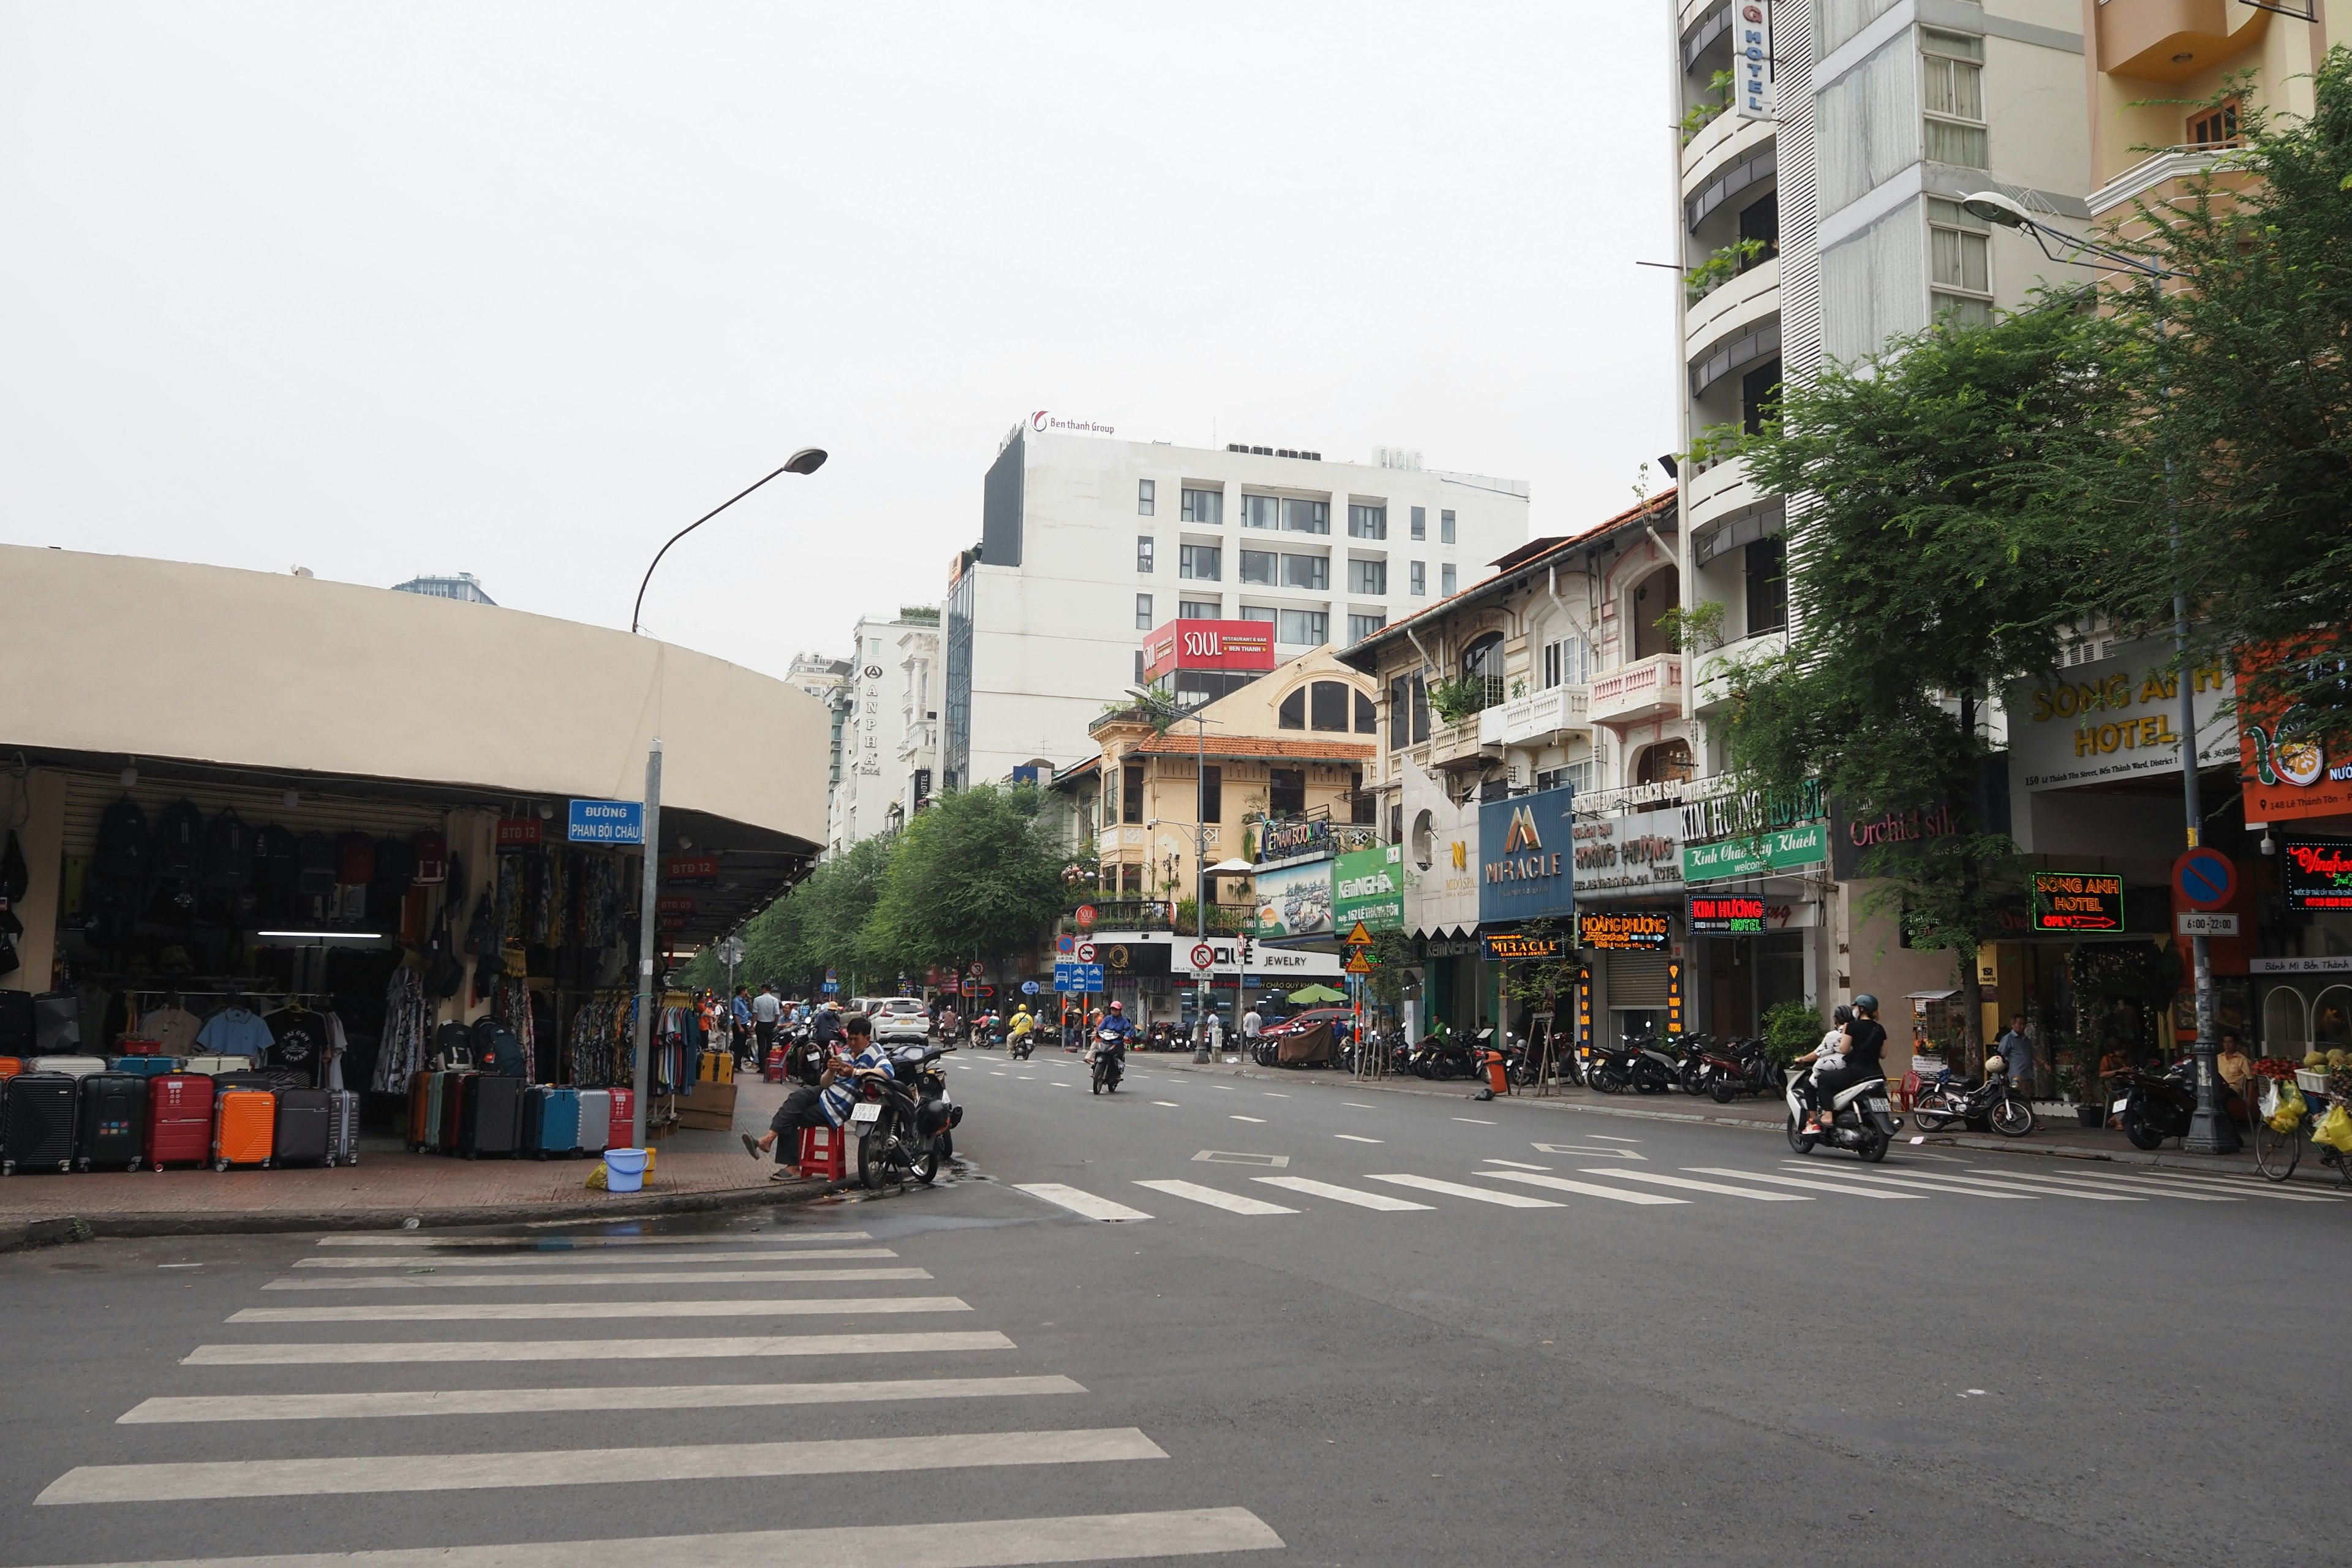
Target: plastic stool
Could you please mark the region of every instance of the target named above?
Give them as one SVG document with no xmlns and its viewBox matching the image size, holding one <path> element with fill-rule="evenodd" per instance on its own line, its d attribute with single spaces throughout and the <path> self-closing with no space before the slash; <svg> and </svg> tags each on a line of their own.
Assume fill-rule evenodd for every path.
<svg viewBox="0 0 2352 1568">
<path fill-rule="evenodd" d="M 848 1179 L 848 1151 L 853 1140 L 845 1129 L 805 1128 L 802 1130 L 799 1166 L 804 1174 L 836 1181 Z"/>
</svg>

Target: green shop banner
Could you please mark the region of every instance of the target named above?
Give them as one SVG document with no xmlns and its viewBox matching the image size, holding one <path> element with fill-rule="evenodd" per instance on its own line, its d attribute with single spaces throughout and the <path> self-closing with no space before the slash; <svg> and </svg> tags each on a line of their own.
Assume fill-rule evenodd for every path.
<svg viewBox="0 0 2352 1568">
<path fill-rule="evenodd" d="M 1827 824 L 1820 821 L 1699 845 L 1685 845 L 1683 852 L 1683 878 L 1688 883 L 1773 874 L 1823 863 L 1828 856 L 1829 836 Z"/>
<path fill-rule="evenodd" d="M 1402 851 L 1400 846 L 1387 846 L 1340 855 L 1334 863 L 1334 929 L 1346 933 L 1360 921 L 1371 932 L 1403 929 Z"/>
</svg>

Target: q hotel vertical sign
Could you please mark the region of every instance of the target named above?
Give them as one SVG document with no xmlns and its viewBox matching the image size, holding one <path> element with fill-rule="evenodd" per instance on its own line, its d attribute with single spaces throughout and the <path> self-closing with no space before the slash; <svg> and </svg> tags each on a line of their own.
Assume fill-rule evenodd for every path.
<svg viewBox="0 0 2352 1568">
<path fill-rule="evenodd" d="M 1479 921 L 1483 924 L 1570 916 L 1574 910 L 1572 845 L 1572 785 L 1484 804 L 1479 814 Z"/>
<path fill-rule="evenodd" d="M 1734 30 L 1735 108 L 1739 118 L 1756 120 L 1777 120 L 1777 107 L 1773 70 L 1771 0 L 1738 0 Z"/>
</svg>

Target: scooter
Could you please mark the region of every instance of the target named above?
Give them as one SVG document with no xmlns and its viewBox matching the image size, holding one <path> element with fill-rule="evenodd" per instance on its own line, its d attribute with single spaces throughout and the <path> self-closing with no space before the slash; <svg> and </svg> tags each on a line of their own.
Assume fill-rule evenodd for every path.
<svg viewBox="0 0 2352 1568">
<path fill-rule="evenodd" d="M 2128 1141 L 2137 1149 L 2154 1152 L 2168 1138 L 2186 1137 L 2197 1105 L 2190 1062 L 2184 1059 L 2162 1074 L 2136 1070 L 2118 1091 L 2110 1107 L 2110 1114 L 2118 1118 Z"/>
<path fill-rule="evenodd" d="M 1852 1151 L 1864 1163 L 1882 1163 L 1902 1122 L 1892 1114 L 1886 1080 L 1883 1077 L 1871 1079 L 1837 1092 L 1831 1105 L 1832 1122 L 1822 1131 L 1806 1131 L 1809 1110 L 1801 1093 L 1807 1074 L 1790 1074 L 1785 1089 L 1788 1141 L 1798 1154 L 1809 1154 L 1818 1143 Z"/>
<path fill-rule="evenodd" d="M 1097 1096 L 1105 1092 L 1115 1093 L 1123 1074 L 1125 1043 L 1118 1032 L 1106 1028 L 1099 1031 L 1093 1049 L 1087 1053 L 1087 1059 L 1091 1069 L 1092 1092 Z"/>
<path fill-rule="evenodd" d="M 1973 1129 L 1987 1127 L 2008 1137 L 2022 1137 L 2033 1131 L 2036 1120 L 2029 1103 L 2002 1070 L 1990 1071 L 1980 1084 L 1970 1086 L 1946 1070 L 1913 1102 L 1912 1114 L 1921 1131 L 1937 1132 L 1958 1119 Z M 2141 1147 L 2155 1148 L 2154 1142 Z"/>
<path fill-rule="evenodd" d="M 1008 1056 L 1015 1060 L 1028 1060 L 1033 1052 L 1038 1029 L 1034 1027 L 1020 1034 L 1008 1037 Z"/>
</svg>

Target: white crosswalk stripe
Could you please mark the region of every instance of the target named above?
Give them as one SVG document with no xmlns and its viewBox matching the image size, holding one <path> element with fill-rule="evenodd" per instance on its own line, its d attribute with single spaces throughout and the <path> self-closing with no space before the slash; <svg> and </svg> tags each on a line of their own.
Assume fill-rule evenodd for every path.
<svg viewBox="0 0 2352 1568">
<path fill-rule="evenodd" d="M 1886 1186 L 1976 1197 L 1990 1201 L 2039 1201 L 2036 1194 L 2013 1191 L 1985 1190 L 1982 1186 L 1955 1184 L 1950 1181 L 1931 1176 L 1894 1176 L 1864 1173 L 1826 1163 L 1792 1165 L 1788 1168 L 1817 1173 L 1825 1178 L 1874 1186 Z"/>
<path fill-rule="evenodd" d="M 2184 1184 L 2206 1190 L 2225 1191 L 2250 1196 L 2260 1196 L 2293 1202 L 2329 1204 L 2344 1201 L 2344 1194 L 2288 1188 L 2258 1177 L 2228 1178 L 2201 1176 L 2167 1171 L 2149 1171 L 2136 1178 L 2161 1184 Z"/>
<path fill-rule="evenodd" d="M 2100 1201 L 2145 1202 L 2148 1194 L 2111 1194 L 2028 1173 L 1993 1169 L 1975 1168 L 1971 1173 L 1997 1179 L 2003 1186 L 2055 1193 L 2060 1194 Z"/>
<path fill-rule="evenodd" d="M 1883 1191 L 1869 1187 L 1721 1167 L 1685 1167 L 1694 1173 L 1719 1175 L 1752 1182 L 1875 1199 L 1899 1201 L 1923 1201 L 1923 1194 L 1906 1192 Z"/>
<path fill-rule="evenodd" d="M 671 1359 L 903 1353 L 1012 1349 L 1013 1342 L 996 1331 L 966 1331 L 603 1340 L 500 1341 L 466 1340 L 442 1342 L 226 1343 L 199 1345 L 180 1363 L 184 1365 L 313 1365 Z"/>
<path fill-rule="evenodd" d="M 778 1269 L 557 1275 L 420 1274 L 384 1276 L 294 1277 L 271 1280 L 261 1288 L 267 1290 L 385 1290 L 465 1288 L 537 1289 L 624 1285 L 666 1288 L 687 1283 L 744 1283 L 790 1280 L 814 1282 L 927 1279 L 932 1276 L 919 1268 L 869 1268 L 836 1269 Z"/>
<path fill-rule="evenodd" d="M 1153 1217 L 1149 1214 L 1063 1184 L 1018 1184 L 1016 1189 L 1092 1219 L 1111 1222 L 1147 1220 Z"/>
<path fill-rule="evenodd" d="M 1694 1191 L 1698 1191 L 1765 1202 L 1797 1203 L 1815 1201 L 1809 1197 L 1795 1194 L 1758 1190 L 1648 1172 L 1613 1168 L 1587 1168 L 1583 1173 Z"/>
<path fill-rule="evenodd" d="M 364 1322 L 693 1318 L 725 1316 L 799 1316 L 917 1313 L 971 1310 L 968 1304 L 954 1297 L 912 1297 L 905 1298 L 792 1298 L 752 1300 L 690 1300 L 634 1302 L 389 1303 L 329 1307 L 246 1308 L 229 1315 L 228 1323 Z"/>
<path fill-rule="evenodd" d="M 1254 1181 L 1309 1195 L 1324 1197 L 1337 1202 L 1383 1212 L 1433 1212 L 1433 1206 L 1380 1194 L 1370 1193 L 1301 1177 L 1285 1175 L 1253 1177 Z"/>
<path fill-rule="evenodd" d="M 555 1251 L 504 1256 L 461 1255 L 446 1259 L 448 1267 L 474 1269 L 510 1268 L 536 1269 L 588 1267 L 650 1271 L 668 1268 L 698 1268 L 722 1262 L 783 1263 L 803 1258 L 830 1260 L 897 1258 L 896 1250 L 885 1247 L 840 1247 L 801 1250 L 766 1249 L 751 1251 L 685 1253 L 673 1256 L 614 1255 L 595 1251 L 570 1254 Z M 401 1270 L 439 1266 L 443 1260 L 404 1254 L 388 1256 L 305 1258 L 296 1259 L 291 1266 L 299 1270 Z"/>
<path fill-rule="evenodd" d="M 781 1384 L 712 1384 L 673 1385 L 591 1385 L 547 1388 L 358 1392 L 316 1394 L 257 1394 L 215 1396 L 163 1396 L 148 1398 L 117 1419 L 119 1425 L 223 1423 L 592 1412 L 608 1410 L 735 1408 L 1084 1394 L 1083 1386 L 1065 1376 L 951 1377 Z"/>
<path fill-rule="evenodd" d="M 2087 1173 L 2052 1173 L 2040 1180 L 2053 1183 L 2080 1184 L 2105 1190 L 2125 1191 L 2141 1194 L 2198 1202 L 2230 1204 L 2246 1201 L 2247 1194 L 2183 1185 L 2176 1186 Z"/>
<path fill-rule="evenodd" d="M 1296 1209 L 1181 1180 L 1141 1180 L 1134 1184 L 1169 1195 L 1181 1198 L 1238 1215 L 1253 1216 L 1297 1214 Z"/>
<path fill-rule="evenodd" d="M 1366 1179 L 1514 1208 L 1554 1208 L 1565 1206 L 1554 1201 L 1514 1193 L 1486 1190 L 1463 1184 L 1406 1173 L 1368 1175 Z"/>
<path fill-rule="evenodd" d="M 1538 1173 L 1514 1170 L 1492 1170 L 1476 1173 L 1490 1179 L 1507 1180 L 1552 1190 L 1586 1195 L 1637 1206 L 1668 1206 L 1686 1204 L 1689 1200 L 1655 1194 L 1609 1187 L 1569 1178 Z"/>
<path fill-rule="evenodd" d="M 678 1247 L 703 1245 L 800 1245 L 836 1241 L 871 1241 L 870 1232 L 779 1232 L 772 1237 L 742 1234 L 703 1236 L 630 1235 L 617 1236 L 518 1238 L 514 1237 L 398 1236 L 336 1236 L 320 1238 L 316 1245 L 323 1248 L 495 1248 L 513 1252 L 536 1250 L 552 1252 L 594 1247 Z"/>
</svg>

